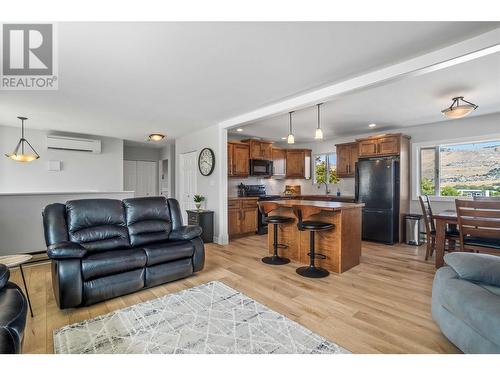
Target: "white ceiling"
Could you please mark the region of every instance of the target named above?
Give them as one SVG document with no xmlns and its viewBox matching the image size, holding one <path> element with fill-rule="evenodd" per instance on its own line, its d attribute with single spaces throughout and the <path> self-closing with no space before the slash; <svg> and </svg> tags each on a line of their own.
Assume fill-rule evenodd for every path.
<svg viewBox="0 0 500 375">
<path fill-rule="evenodd" d="M 30 117 L 27 127 L 118 137 L 133 141 L 144 141 L 150 132 L 163 132 L 171 139 L 299 93 L 428 52 L 482 33 L 500 26 L 499 22 L 330 22 L 324 23 L 288 22 L 259 23 L 59 23 L 59 91 L 0 91 L 0 125 L 19 126 L 16 116 L 23 115 Z M 354 109 L 351 103 L 340 121 L 345 132 L 352 123 L 375 121 L 389 125 L 413 121 L 410 114 L 387 107 L 364 118 L 360 114 L 367 111 L 361 105 Z M 407 108 L 411 102 L 418 106 L 438 105 L 438 109 L 447 104 L 446 98 L 459 91 L 457 87 L 435 87 L 431 91 L 426 84 L 421 84 L 417 101 L 413 93 L 401 87 L 407 95 L 397 95 Z M 486 104 L 479 95 L 485 91 L 470 81 L 455 78 L 455 85 L 463 84 L 471 93 L 470 97 L 482 106 Z M 283 128 L 282 119 L 272 119 L 270 124 L 280 124 L 280 133 Z M 393 104 L 387 97 L 379 97 L 384 106 Z M 360 94 L 361 103 L 367 103 L 368 92 Z M 302 116 L 309 118 L 306 111 L 297 115 L 297 121 Z M 383 93 L 392 99 L 392 91 Z"/>
<path fill-rule="evenodd" d="M 441 114 L 441 110 L 449 106 L 452 97 L 461 96 L 479 106 L 469 117 L 500 112 L 500 53 L 494 54 L 421 76 L 404 79 L 396 82 L 339 97 L 321 106 L 321 121 L 325 139 L 355 135 L 369 132 L 368 124 L 377 123 L 372 132 L 388 131 L 398 128 L 448 120 Z M 281 137 L 288 135 L 289 115 L 285 114 L 244 126 L 242 133 L 230 132 L 236 134 L 264 138 L 282 142 Z M 294 112 L 293 117 L 293 124 L 296 143 L 312 141 L 317 123 L 317 111 L 316 106 Z"/>
</svg>

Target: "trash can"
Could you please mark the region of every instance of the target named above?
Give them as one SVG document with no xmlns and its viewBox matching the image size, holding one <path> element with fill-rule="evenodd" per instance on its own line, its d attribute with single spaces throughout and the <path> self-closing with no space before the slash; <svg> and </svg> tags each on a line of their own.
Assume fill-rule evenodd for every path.
<svg viewBox="0 0 500 375">
<path fill-rule="evenodd" d="M 409 214 L 405 216 L 405 224 L 406 244 L 412 245 L 419 246 L 423 244 L 423 235 L 421 231 L 421 224 L 423 216 L 419 214 Z"/>
</svg>

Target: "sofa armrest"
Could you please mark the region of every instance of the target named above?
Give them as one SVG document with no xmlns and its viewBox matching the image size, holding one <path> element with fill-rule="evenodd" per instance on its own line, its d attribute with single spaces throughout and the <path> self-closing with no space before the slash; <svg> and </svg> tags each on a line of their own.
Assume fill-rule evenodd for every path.
<svg viewBox="0 0 500 375">
<path fill-rule="evenodd" d="M 189 225 L 185 226 L 182 226 L 175 230 L 170 231 L 169 240 L 191 240 L 195 238 L 200 236 L 202 233 L 202 229 L 200 226 L 194 225 Z"/>
<path fill-rule="evenodd" d="M 0 264 L 0 290 L 4 288 L 4 287 L 8 281 L 10 276 L 10 272 L 8 268 L 4 264 Z"/>
<path fill-rule="evenodd" d="M 444 258 L 446 264 L 452 268 L 457 273 L 459 278 L 464 280 L 497 286 L 500 286 L 500 257 L 492 255 L 461 252 L 448 253 Z"/>
<path fill-rule="evenodd" d="M 87 251 L 84 247 L 77 243 L 73 242 L 61 242 L 49 246 L 47 251 L 49 258 L 58 260 L 63 259 L 81 259 L 86 255 Z"/>
</svg>

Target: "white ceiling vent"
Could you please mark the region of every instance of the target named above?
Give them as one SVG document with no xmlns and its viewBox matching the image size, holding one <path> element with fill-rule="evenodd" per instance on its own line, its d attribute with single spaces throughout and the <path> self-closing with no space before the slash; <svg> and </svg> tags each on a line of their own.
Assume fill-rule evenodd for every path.
<svg viewBox="0 0 500 375">
<path fill-rule="evenodd" d="M 63 150 L 76 151 L 96 153 L 101 153 L 101 141 L 99 140 L 81 138 L 71 137 L 67 137 L 51 135 L 47 135 L 47 149 Z"/>
</svg>

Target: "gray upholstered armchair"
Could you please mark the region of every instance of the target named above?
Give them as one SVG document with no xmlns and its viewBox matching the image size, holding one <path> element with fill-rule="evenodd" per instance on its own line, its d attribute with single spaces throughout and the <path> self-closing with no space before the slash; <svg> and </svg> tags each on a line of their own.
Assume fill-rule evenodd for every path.
<svg viewBox="0 0 500 375">
<path fill-rule="evenodd" d="M 446 337 L 465 353 L 500 353 L 500 257 L 492 255 L 461 252 L 454 252 L 446 255 L 444 259 L 447 265 L 439 269 L 436 273 L 433 286 L 432 297 L 432 316 Z"/>
</svg>

